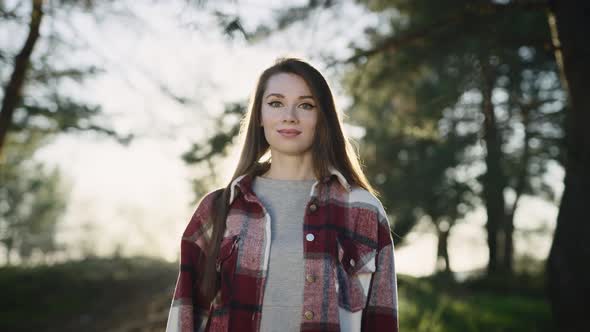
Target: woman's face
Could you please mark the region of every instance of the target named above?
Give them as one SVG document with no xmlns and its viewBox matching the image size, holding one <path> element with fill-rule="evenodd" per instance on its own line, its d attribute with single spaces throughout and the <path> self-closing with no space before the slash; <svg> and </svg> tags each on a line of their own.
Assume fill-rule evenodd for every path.
<svg viewBox="0 0 590 332">
<path fill-rule="evenodd" d="M 261 109 L 261 114 L 265 137 L 271 148 L 271 152 L 289 155 L 300 155 L 306 153 L 311 153 L 311 148 L 315 132 L 319 110 L 310 90 L 305 81 L 298 75 L 287 73 L 278 73 L 269 78 L 263 97 Z"/>
</svg>

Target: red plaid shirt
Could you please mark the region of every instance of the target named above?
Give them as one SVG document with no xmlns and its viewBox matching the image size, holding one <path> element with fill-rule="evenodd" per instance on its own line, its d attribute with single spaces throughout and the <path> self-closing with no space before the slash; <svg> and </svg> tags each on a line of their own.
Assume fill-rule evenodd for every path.
<svg viewBox="0 0 590 332">
<path fill-rule="evenodd" d="M 339 171 L 331 169 L 332 175 L 313 183 L 303 222 L 305 281 L 301 314 L 301 331 L 398 331 L 397 281 L 394 260 L 394 249 L 387 216 L 380 201 L 366 190 L 356 186 L 351 187 Z M 210 214 L 214 195 L 211 191 L 201 200 L 184 232 L 181 242 L 180 269 L 169 314 L 166 331 L 259 331 L 264 291 L 268 268 L 271 239 L 270 216 L 252 190 L 252 175 L 242 175 L 231 182 L 230 209 L 227 219 L 227 228 L 221 244 L 217 265 L 221 280 L 221 288 L 212 303 L 205 303 L 194 285 L 199 281 L 206 247 L 209 241 L 212 228 L 206 217 Z"/>
</svg>

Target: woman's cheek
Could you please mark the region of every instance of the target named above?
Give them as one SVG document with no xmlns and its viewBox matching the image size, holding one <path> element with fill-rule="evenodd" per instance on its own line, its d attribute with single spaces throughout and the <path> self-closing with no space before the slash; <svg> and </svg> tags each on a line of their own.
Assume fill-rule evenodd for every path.
<svg viewBox="0 0 590 332">
<path fill-rule="evenodd" d="M 267 111 L 263 109 L 261 114 L 262 118 L 261 121 L 263 125 L 267 126 L 271 125 L 272 122 L 274 122 L 272 113 Z"/>
</svg>

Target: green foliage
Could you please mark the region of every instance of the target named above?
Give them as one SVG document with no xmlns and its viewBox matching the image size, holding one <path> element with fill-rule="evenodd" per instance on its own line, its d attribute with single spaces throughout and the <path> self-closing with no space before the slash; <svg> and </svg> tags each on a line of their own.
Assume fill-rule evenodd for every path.
<svg viewBox="0 0 590 332">
<path fill-rule="evenodd" d="M 344 88 L 353 99 L 349 112 L 352 122 L 366 130 L 360 144 L 368 175 L 377 185 L 394 223 L 394 231 L 403 237 L 423 215 L 434 221 L 445 220 L 451 225 L 474 207 L 498 197 L 486 196 L 486 187 L 491 184 L 499 187 L 500 197 L 505 190 L 511 191 L 517 198 L 524 194 L 535 195 L 555 201 L 555 194 L 544 176 L 551 162 L 562 160 L 563 116 L 563 94 L 552 55 L 545 12 L 512 3 L 494 3 L 455 1 L 413 1 L 380 0 L 358 2 L 381 17 L 384 25 L 366 31 L 365 47 L 356 47 L 343 78 Z M 505 199 L 496 205 L 501 211 L 486 211 L 501 218 L 488 218 L 488 225 L 497 224 L 498 229 L 512 225 L 516 204 Z M 485 127 L 484 96 L 488 90 L 491 95 L 494 117 L 491 127 L 498 132 L 498 141 L 487 140 L 489 128 Z M 497 168 L 485 157 L 495 150 L 500 151 Z M 504 247 L 490 249 L 502 253 Z"/>
<path fill-rule="evenodd" d="M 178 265 L 142 257 L 134 257 L 125 259 L 89 259 L 58 264 L 51 266 L 39 266 L 31 268 L 21 267 L 8 267 L 0 268 L 0 289 L 4 297 L 12 301 L 3 301 L 0 305 L 0 330 L 7 331 L 53 330 L 70 331 L 98 331 L 107 326 L 111 328 L 120 327 L 113 320 L 119 311 L 125 310 L 130 313 L 125 319 L 129 320 L 139 315 L 146 315 L 146 312 L 137 312 L 146 309 L 137 303 L 137 299 L 146 299 L 145 295 L 164 293 L 166 306 L 169 305 Z"/>
<path fill-rule="evenodd" d="M 74 63 L 68 58 L 69 52 L 78 48 L 60 26 L 59 28 L 49 29 L 47 34 L 43 33 L 36 43 L 33 54 L 28 60 L 27 71 L 16 73 L 24 76 L 24 84 L 19 90 L 20 99 L 10 107 L 14 112 L 11 118 L 2 119 L 8 122 L 8 132 L 39 131 L 48 134 L 77 131 L 91 131 L 115 138 L 120 144 L 127 144 L 133 139 L 133 135 L 121 135 L 115 131 L 104 116 L 101 107 L 73 97 L 68 84 L 72 82 L 79 84 L 105 71 L 96 66 Z M 100 2 L 89 0 L 63 0 L 44 5 L 43 25 L 61 25 L 56 21 L 66 13 L 81 10 L 97 16 L 102 9 L 111 7 L 114 1 Z M 11 6 L 0 5 L 0 27 L 18 36 L 17 32 L 27 32 L 30 13 L 29 5 L 24 3 Z M 19 50 L 25 42 L 24 38 L 15 42 L 1 44 L 2 52 L 0 59 L 0 84 L 4 87 L 10 85 L 14 73 L 14 62 Z M 2 89 L 0 99 L 4 98 Z"/>
<path fill-rule="evenodd" d="M 414 278 L 407 276 L 399 276 L 399 300 L 400 330 L 405 331 L 431 332 L 470 331 L 552 331 L 548 304 L 542 296 L 534 295 L 520 294 L 518 288 L 510 289 L 504 280 L 502 286 L 510 290 L 496 293 L 490 289 L 472 287 L 472 284 L 459 284 L 442 281 L 432 278 Z"/>
<path fill-rule="evenodd" d="M 22 260 L 27 260 L 32 254 L 36 250 L 45 255 L 58 249 L 55 240 L 56 228 L 65 210 L 67 197 L 61 175 L 57 169 L 49 170 L 42 164 L 33 160 L 33 155 L 47 137 L 38 133 L 27 136 L 20 134 L 11 134 L 8 141 L 4 162 L 0 170 L 0 225 L 0 238 L 6 250 L 6 263 L 9 263 L 11 250 L 16 250 Z"/>
<path fill-rule="evenodd" d="M 460 94 L 454 77 L 429 71 L 404 72 L 408 65 L 399 64 L 384 54 L 377 54 L 366 64 L 351 69 L 344 78 L 345 87 L 353 97 L 354 101 L 349 110 L 351 121 L 366 129 L 362 141 L 361 156 L 365 163 L 367 172 L 377 185 L 394 223 L 394 231 L 403 237 L 422 216 L 429 216 L 435 223 L 445 219 L 451 225 L 475 205 L 474 182 L 468 178 L 460 178 L 455 176 L 461 169 L 470 167 L 474 160 L 469 154 L 469 148 L 475 144 L 478 137 L 476 130 L 457 130 L 465 127 L 465 122 L 469 120 L 464 113 L 451 108 Z"/>
<path fill-rule="evenodd" d="M 562 117 L 563 97 L 551 51 L 545 46 L 550 44 L 545 12 L 509 4 L 505 5 L 479 2 L 449 1 L 433 3 L 429 1 L 358 1 L 390 21 L 389 29 L 367 30 L 371 53 L 364 51 L 358 60 L 345 78 L 347 89 L 356 99 L 351 111 L 361 125 L 378 126 L 385 112 L 402 113 L 417 119 L 427 116 L 444 119 L 443 111 L 449 108 L 462 114 L 463 127 L 469 126 L 474 134 L 483 133 L 480 101 L 482 85 L 489 79 L 496 92 L 504 95 L 493 96 L 502 149 L 506 152 L 501 161 L 510 188 L 517 190 L 522 168 L 526 169 L 523 193 L 553 197 L 550 187 L 540 181 L 549 160 L 561 160 Z M 465 96 L 473 101 L 465 102 Z M 522 139 L 526 132 L 526 142 Z M 530 156 L 524 157 L 524 151 Z"/>
<path fill-rule="evenodd" d="M 207 173 L 193 179 L 193 189 L 197 200 L 210 190 L 218 181 L 216 169 L 216 160 L 226 156 L 228 147 L 234 142 L 240 131 L 240 121 L 245 113 L 247 107 L 245 102 L 241 103 L 238 102 L 234 103 L 228 103 L 225 107 L 224 111 L 215 121 L 213 129 L 214 134 L 202 143 L 198 142 L 193 143 L 190 149 L 183 154 L 182 158 L 186 164 L 197 166 L 203 165 L 207 169 Z"/>
</svg>

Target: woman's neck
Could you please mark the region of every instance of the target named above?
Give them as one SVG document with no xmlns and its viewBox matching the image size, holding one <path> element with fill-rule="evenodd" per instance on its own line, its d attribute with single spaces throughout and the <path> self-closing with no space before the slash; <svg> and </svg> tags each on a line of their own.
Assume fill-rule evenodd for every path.
<svg viewBox="0 0 590 332">
<path fill-rule="evenodd" d="M 288 156 L 277 158 L 273 156 L 270 164 L 270 168 L 264 173 L 259 176 L 265 178 L 281 180 L 309 180 L 316 179 L 316 177 L 311 160 L 311 158 L 296 156 L 294 157 Z"/>
</svg>

